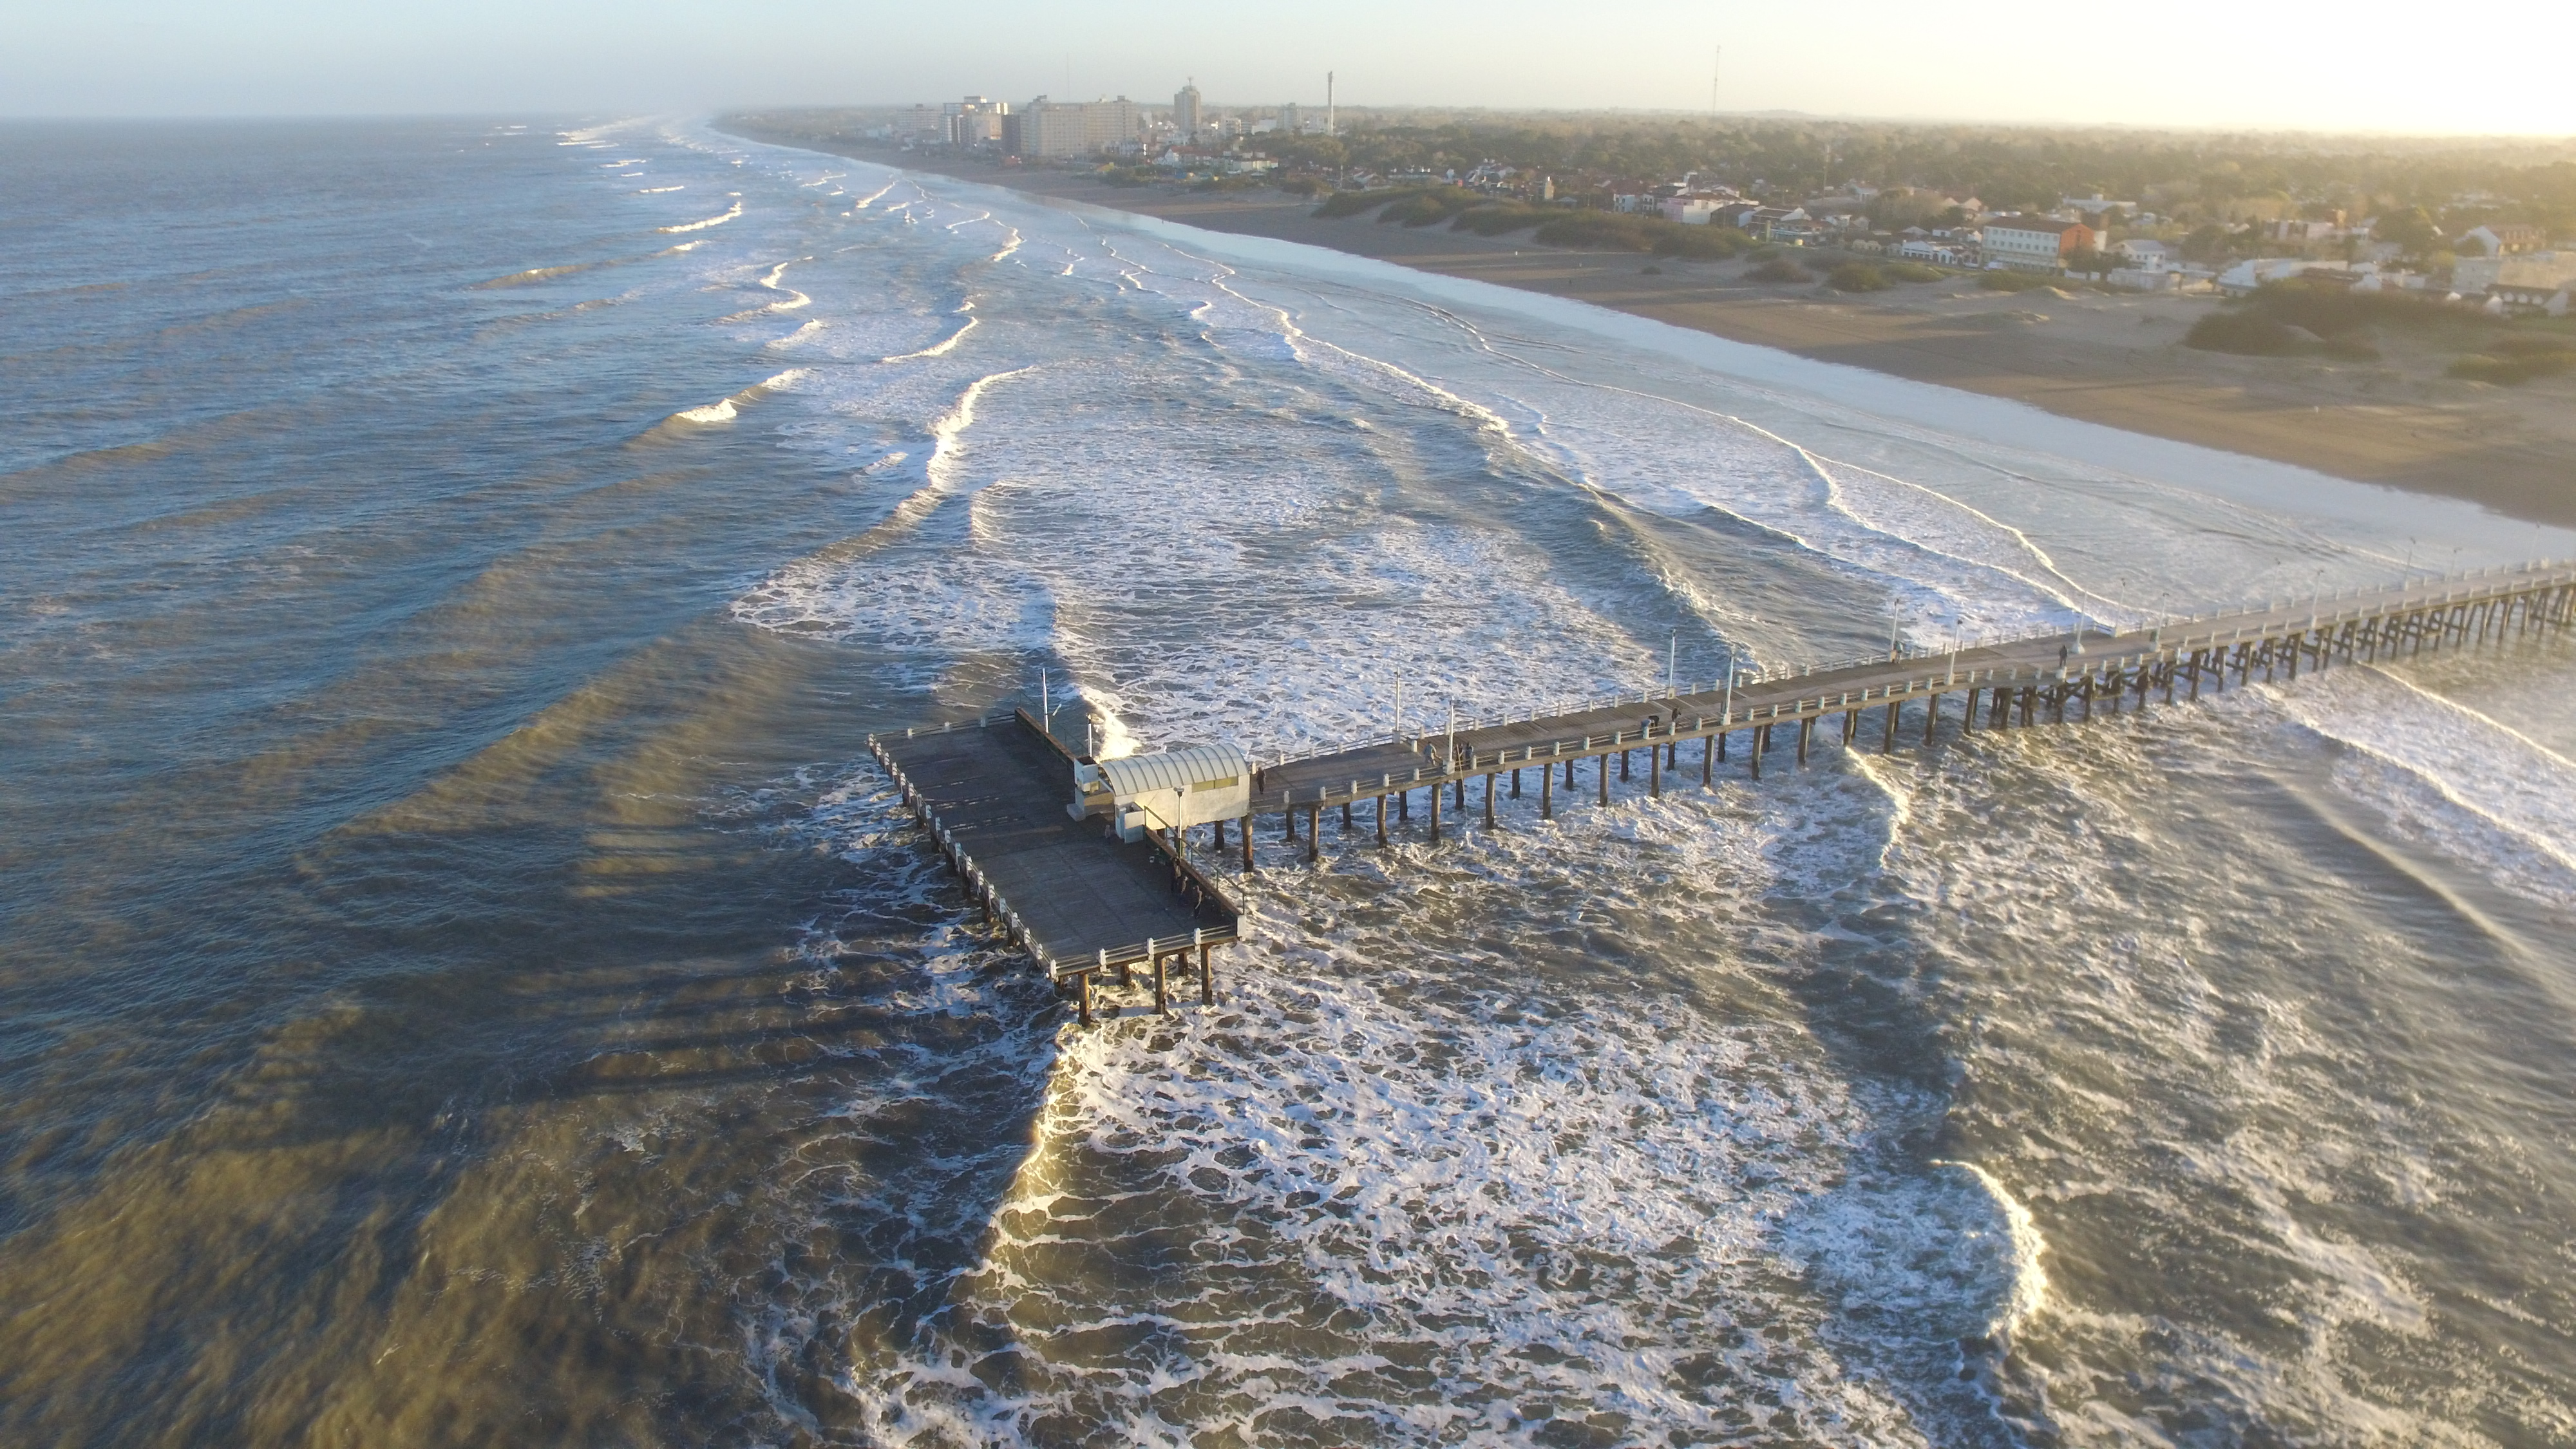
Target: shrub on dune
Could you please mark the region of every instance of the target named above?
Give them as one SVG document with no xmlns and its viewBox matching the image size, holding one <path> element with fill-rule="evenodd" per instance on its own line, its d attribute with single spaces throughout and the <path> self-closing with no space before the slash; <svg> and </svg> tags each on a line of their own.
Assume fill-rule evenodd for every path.
<svg viewBox="0 0 2576 1449">
<path fill-rule="evenodd" d="M 1478 206 L 1457 214 L 1451 223 L 1452 228 L 1491 237 L 1544 224 L 1564 214 L 1559 209 L 1516 203 Z"/>
<path fill-rule="evenodd" d="M 1714 260 L 1729 259 L 1742 253 L 1751 242 L 1746 234 L 1731 227 L 1682 225 L 1664 222 L 1659 224 L 1664 230 L 1656 236 L 1654 250 L 1659 254 L 1687 259 Z"/>
<path fill-rule="evenodd" d="M 2193 349 L 2254 356 L 2286 355 L 2298 350 L 2300 340 L 2291 327 L 2251 311 L 2221 311 L 2198 318 L 2184 338 L 2184 345 Z"/>
</svg>

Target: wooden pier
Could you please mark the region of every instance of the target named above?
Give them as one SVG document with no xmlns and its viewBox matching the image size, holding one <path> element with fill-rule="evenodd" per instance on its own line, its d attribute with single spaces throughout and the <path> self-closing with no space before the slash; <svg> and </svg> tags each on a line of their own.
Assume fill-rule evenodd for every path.
<svg viewBox="0 0 2576 1449">
<path fill-rule="evenodd" d="M 1315 862 L 1327 809 L 1356 831 L 1363 807 L 1381 845 L 1421 793 L 1431 841 L 1468 812 L 1470 783 L 1479 786 L 1484 826 L 1494 826 L 1498 794 L 1536 794 L 1542 818 L 1583 791 L 1580 767 L 1589 765 L 1594 798 L 1609 803 L 1613 774 L 1654 794 L 1692 767 L 1706 785 L 1733 751 L 1753 780 L 1784 749 L 1804 765 L 1821 724 L 1837 729 L 1842 747 L 1890 752 L 1909 741 L 1928 747 L 1953 713 L 1955 734 L 2070 723 L 2263 681 L 2565 628 L 2576 613 L 2576 564 L 2546 563 L 2211 614 L 2128 631 L 2074 630 L 1723 681 L 1372 739 L 1282 759 L 1255 771 L 1238 837 L 1242 868 L 1254 869 L 1253 818 L 1270 813 Z M 1161 828 L 1126 843 L 1098 810 L 1077 819 L 1076 759 L 1023 710 L 1006 716 L 871 737 L 871 748 L 995 930 L 1031 955 L 1092 1021 L 1094 985 L 1104 976 L 1125 985 L 1138 964 L 1150 971 L 1156 1011 L 1167 1010 L 1170 969 L 1196 970 L 1202 1003 L 1215 1002 L 1213 948 L 1240 939 L 1239 909 L 1191 859 L 1187 831 Z M 1218 858 L 1227 852 L 1226 822 L 1206 827 Z"/>
<path fill-rule="evenodd" d="M 1106 833 L 1100 820 L 1072 818 L 1075 759 L 1023 710 L 1010 715 L 869 737 L 871 751 L 900 789 L 906 807 L 945 856 L 990 926 L 1022 949 L 1076 1000 L 1083 1023 L 1092 1020 L 1095 977 L 1126 985 L 1139 964 L 1150 974 L 1157 1012 L 1167 1010 L 1170 971 L 1195 972 L 1203 1005 L 1215 1002 L 1214 950 L 1238 939 L 1239 910 L 1191 861 L 1172 834 L 1151 834 L 1131 844 Z"/>
<path fill-rule="evenodd" d="M 1323 812 L 1339 809 L 1345 829 L 1356 828 L 1355 808 L 1367 808 L 1380 841 L 1388 838 L 1390 801 L 1397 820 L 1411 819 L 1414 792 L 1423 792 L 1430 839 L 1441 838 L 1445 788 L 1451 821 L 1467 815 L 1469 783 L 1479 784 L 1484 823 L 1492 825 L 1498 788 L 1517 798 L 1534 784 L 1543 818 L 1580 789 L 1578 766 L 1590 762 L 1596 799 L 1610 799 L 1611 770 L 1659 795 L 1668 775 L 1694 767 L 1705 784 L 1729 757 L 1731 739 L 1752 779 L 1784 748 L 1805 763 L 1820 725 L 1831 721 L 1845 746 L 1891 751 L 1911 738 L 1929 745 L 1954 699 L 1959 733 L 2080 721 L 2237 683 L 2296 679 L 2299 673 L 2565 626 L 2576 603 L 2576 564 L 2547 563 L 2212 614 L 2129 631 L 2057 631 L 1934 654 L 1894 652 L 1886 658 L 1723 681 L 1685 691 L 1649 692 L 1462 725 L 1453 730 L 1396 734 L 1281 760 L 1256 772 L 1253 812 L 1279 815 L 1287 839 L 1303 831 L 1309 861 L 1316 857 Z M 1245 830 L 1241 860 L 1252 868 L 1250 832 Z M 1681 746 L 1696 742 L 1695 759 L 1685 763 Z"/>
</svg>

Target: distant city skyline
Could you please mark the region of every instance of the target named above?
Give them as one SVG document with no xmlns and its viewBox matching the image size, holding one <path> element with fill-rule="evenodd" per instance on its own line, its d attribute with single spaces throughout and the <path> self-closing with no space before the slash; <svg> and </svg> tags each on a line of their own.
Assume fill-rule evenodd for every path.
<svg viewBox="0 0 2576 1449">
<path fill-rule="evenodd" d="M 1513 0 L 1375 5 L 1326 0 L 1292 11 L 1173 11 L 1126 0 L 1075 8 L 1005 0 L 963 9 L 862 4 L 826 13 L 575 0 L 471 1 L 418 12 L 331 6 L 312 0 L 251 0 L 221 9 L 166 0 L 108 0 L 82 6 L 20 7 L 0 63 L 0 114 L 22 116 L 677 112 L 752 105 L 913 103 L 978 92 L 1000 98 L 1126 96 L 1160 105 L 1191 77 L 1211 107 L 1295 101 L 1321 109 L 1327 71 L 1338 72 L 1341 105 L 1706 111 L 1715 49 L 1726 52 L 1717 105 L 1729 112 L 1795 111 L 1833 117 L 2454 134 L 2576 135 L 2576 95 L 2560 71 L 2576 44 L 2576 7 L 2532 2 L 2485 7 L 2451 22 L 2415 17 L 2440 43 L 2407 43 L 2365 17 L 2340 25 L 2309 6 L 2174 0 L 2145 13 L 2081 7 L 2033 25 L 1885 0 L 1854 0 L 1824 25 L 1792 11 L 1724 10 L 1672 0 L 1603 0 L 1580 11 Z"/>
</svg>

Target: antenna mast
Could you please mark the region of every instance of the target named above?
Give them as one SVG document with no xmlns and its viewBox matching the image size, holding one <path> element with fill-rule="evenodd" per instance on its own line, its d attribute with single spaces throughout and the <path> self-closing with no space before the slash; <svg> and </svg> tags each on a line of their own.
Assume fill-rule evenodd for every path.
<svg viewBox="0 0 2576 1449">
<path fill-rule="evenodd" d="M 1717 118 L 1719 99 L 1719 79 L 1722 67 L 1722 57 L 1723 49 L 1722 45 L 1715 48 L 1712 63 L 1712 74 L 1709 107 L 1709 115 L 1712 122 Z"/>
</svg>

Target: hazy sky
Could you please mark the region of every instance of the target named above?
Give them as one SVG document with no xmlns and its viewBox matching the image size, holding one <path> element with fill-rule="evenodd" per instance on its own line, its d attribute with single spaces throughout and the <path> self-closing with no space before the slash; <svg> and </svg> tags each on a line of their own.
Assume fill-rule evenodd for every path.
<svg viewBox="0 0 2576 1449">
<path fill-rule="evenodd" d="M 0 113 L 23 116 L 678 111 L 734 105 L 930 101 L 973 91 L 1021 101 L 1039 92 L 1162 100 L 1193 74 L 1212 102 L 1321 101 L 1328 68 L 1350 103 L 1703 109 L 1709 102 L 1712 50 L 1725 47 L 1719 102 L 1727 110 L 1792 109 L 1822 114 L 2138 124 L 2576 135 L 2576 2 L 2537 0 L 2445 7 L 2199 0 L 2002 7 L 1860 0 L 1814 7 L 1637 0 L 1534 4 L 1529 0 L 1315 0 L 1260 5 L 1003 0 L 675 3 L 664 0 L 484 0 L 407 6 L 304 0 L 0 0 Z"/>
</svg>

